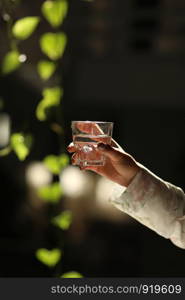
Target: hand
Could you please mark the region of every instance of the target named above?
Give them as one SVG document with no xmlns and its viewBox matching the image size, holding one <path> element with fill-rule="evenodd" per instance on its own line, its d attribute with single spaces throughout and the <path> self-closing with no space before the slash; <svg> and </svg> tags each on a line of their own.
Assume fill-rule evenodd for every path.
<svg viewBox="0 0 185 300">
<path fill-rule="evenodd" d="M 111 141 L 111 145 L 103 144 L 100 137 L 97 138 L 98 146 L 98 151 L 102 152 L 106 158 L 104 166 L 80 166 L 80 169 L 93 171 L 100 175 L 104 176 L 113 181 L 119 184 L 127 187 L 138 172 L 139 172 L 140 168 L 139 166 L 132 156 L 127 153 L 112 139 Z M 78 126 L 79 130 L 86 133 L 95 132 L 97 135 L 102 133 L 101 130 L 97 124 L 87 123 L 80 123 L 79 121 Z M 72 142 L 67 149 L 70 153 L 74 153 L 72 157 L 72 164 L 78 165 L 78 156 L 81 154 Z"/>
<path fill-rule="evenodd" d="M 80 167 L 81 169 L 86 170 L 90 170 L 95 172 L 100 175 L 104 176 L 113 181 L 123 186 L 127 187 L 135 176 L 140 170 L 139 164 L 135 161 L 133 157 L 127 153 L 112 139 L 111 145 L 101 143 L 101 139 L 99 137 L 98 144 L 98 150 L 104 154 L 106 158 L 105 164 L 102 166 L 92 166 Z M 74 153 L 72 157 L 72 164 L 77 165 L 78 161 L 79 152 L 76 148 L 72 142 L 67 149 L 70 153 Z M 82 128 L 84 132 L 88 133 L 91 129 L 86 126 L 86 128 Z"/>
</svg>

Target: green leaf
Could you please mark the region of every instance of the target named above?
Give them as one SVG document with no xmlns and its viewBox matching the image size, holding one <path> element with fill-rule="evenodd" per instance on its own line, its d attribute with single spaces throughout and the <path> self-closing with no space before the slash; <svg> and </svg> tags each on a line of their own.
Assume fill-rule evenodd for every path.
<svg viewBox="0 0 185 300">
<path fill-rule="evenodd" d="M 34 31 L 36 28 L 40 20 L 40 18 L 38 17 L 25 17 L 21 19 L 17 20 L 13 26 L 12 31 L 13 35 L 18 39 L 23 40 L 27 39 Z"/>
<path fill-rule="evenodd" d="M 57 182 L 54 183 L 50 185 L 47 185 L 38 189 L 38 196 L 44 200 L 44 201 L 55 204 L 55 203 L 59 202 L 60 199 L 62 195 L 62 189 L 59 183 Z"/>
<path fill-rule="evenodd" d="M 57 87 L 49 88 L 45 88 L 43 91 L 43 95 L 44 99 L 43 100 L 49 105 L 58 105 L 60 103 L 60 99 L 63 93 L 63 91 L 60 87 L 56 86 Z"/>
<path fill-rule="evenodd" d="M 70 160 L 68 155 L 64 153 L 60 155 L 58 159 L 59 159 L 59 162 L 61 169 L 67 166 L 68 165 Z"/>
<path fill-rule="evenodd" d="M 20 54 L 19 53 L 18 51 L 11 51 L 7 53 L 4 58 L 2 64 L 2 72 L 3 74 L 7 74 L 12 72 L 18 68 L 21 64 L 20 60 L 19 59 Z"/>
<path fill-rule="evenodd" d="M 32 139 L 31 135 L 24 135 L 21 133 L 15 133 L 11 135 L 10 142 L 12 148 L 18 157 L 21 161 L 25 160 L 25 159 L 28 155 L 29 154 L 32 143 Z"/>
<path fill-rule="evenodd" d="M 83 275 L 75 271 L 69 271 L 71 272 L 67 272 L 61 275 L 61 278 L 83 278 Z"/>
<path fill-rule="evenodd" d="M 55 71 L 56 69 L 56 64 L 50 61 L 44 60 L 42 60 L 38 62 L 37 66 L 37 70 L 40 76 L 43 80 L 46 80 L 50 78 Z"/>
<path fill-rule="evenodd" d="M 58 157 L 54 155 L 47 155 L 49 156 L 45 157 L 43 162 L 46 167 L 54 174 L 59 174 L 60 172 L 60 167 L 58 159 Z"/>
<path fill-rule="evenodd" d="M 63 230 L 67 230 L 70 226 L 72 222 L 72 212 L 68 210 L 67 210 L 65 211 L 64 211 L 59 215 L 52 219 L 52 223 L 57 226 L 61 229 Z"/>
<path fill-rule="evenodd" d="M 45 1 L 42 6 L 42 12 L 44 16 L 50 24 L 52 26 L 55 28 L 61 25 L 63 21 L 67 14 L 68 8 L 68 4 L 66 0 L 57 0 L 53 1 L 47 0 L 49 1 Z"/>
<path fill-rule="evenodd" d="M 6 147 L 0 150 L 0 156 L 5 156 L 9 154 L 12 150 L 13 149 L 9 146 Z"/>
<path fill-rule="evenodd" d="M 56 266 L 56 265 L 60 260 L 62 256 L 62 251 L 59 249 L 55 248 L 51 250 L 45 249 L 46 248 L 41 248 L 36 251 L 36 255 L 37 259 L 47 266 L 52 267 Z"/>
<path fill-rule="evenodd" d="M 47 116 L 47 113 L 50 108 L 54 106 L 58 106 L 60 102 L 61 98 L 63 94 L 63 90 L 59 87 L 57 86 L 58 87 L 49 88 L 45 88 L 43 91 L 43 98 L 39 103 L 36 109 L 36 115 L 39 120 L 42 121 L 46 120 Z"/>
<path fill-rule="evenodd" d="M 67 42 L 67 38 L 65 34 L 63 33 L 46 33 L 42 35 L 40 41 L 40 45 L 42 52 L 48 56 L 51 60 L 55 60 L 59 59 L 63 55 Z"/>
<path fill-rule="evenodd" d="M 63 168 L 68 165 L 69 161 L 69 158 L 67 154 L 61 154 L 60 156 L 50 155 L 49 155 L 45 157 L 43 162 L 44 164 L 52 173 L 57 175 L 60 174 L 60 173 L 62 169 Z"/>
</svg>

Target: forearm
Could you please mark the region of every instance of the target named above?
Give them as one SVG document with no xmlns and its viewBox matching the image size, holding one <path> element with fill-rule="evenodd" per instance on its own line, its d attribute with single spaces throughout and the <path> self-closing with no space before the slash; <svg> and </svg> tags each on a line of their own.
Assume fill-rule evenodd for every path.
<svg viewBox="0 0 185 300">
<path fill-rule="evenodd" d="M 142 166 L 141 169 L 126 189 L 118 185 L 111 198 L 111 202 L 119 209 L 123 211 L 164 237 L 171 239 L 173 243 L 182 248 L 185 248 L 185 194 L 181 189 L 171 184 L 164 181 Z"/>
</svg>

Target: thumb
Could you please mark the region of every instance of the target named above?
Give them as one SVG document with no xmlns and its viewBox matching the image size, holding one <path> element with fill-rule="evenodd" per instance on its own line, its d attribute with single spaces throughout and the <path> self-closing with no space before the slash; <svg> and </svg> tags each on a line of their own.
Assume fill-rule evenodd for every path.
<svg viewBox="0 0 185 300">
<path fill-rule="evenodd" d="M 140 168 L 136 161 L 135 160 L 132 156 L 125 152 L 119 152 L 121 151 L 115 149 L 109 145 L 107 144 L 99 143 L 98 146 L 98 150 L 102 152 L 104 155 L 110 159 L 112 164 L 115 169 L 120 175 L 122 179 L 121 178 L 122 185 L 127 186 L 128 186 L 131 181 L 138 172 L 139 172 Z M 118 181 L 115 182 L 119 183 Z"/>
</svg>

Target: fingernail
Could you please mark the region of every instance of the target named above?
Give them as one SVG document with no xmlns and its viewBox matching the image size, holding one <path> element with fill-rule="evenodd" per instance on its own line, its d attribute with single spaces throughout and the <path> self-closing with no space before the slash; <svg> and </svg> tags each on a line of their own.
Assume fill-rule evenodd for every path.
<svg viewBox="0 0 185 300">
<path fill-rule="evenodd" d="M 103 143 L 99 143 L 97 147 L 101 150 L 105 150 L 107 147 L 107 145 Z"/>
</svg>

